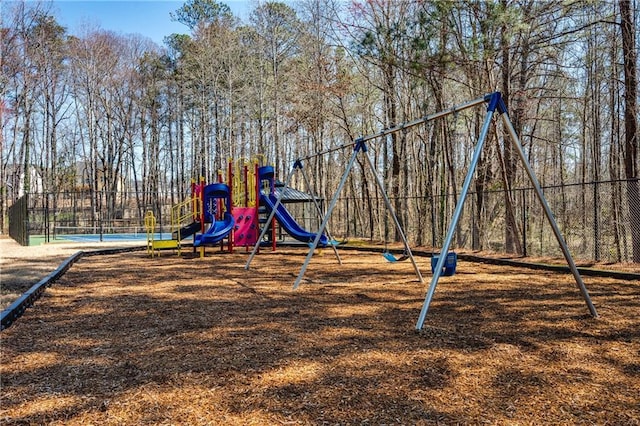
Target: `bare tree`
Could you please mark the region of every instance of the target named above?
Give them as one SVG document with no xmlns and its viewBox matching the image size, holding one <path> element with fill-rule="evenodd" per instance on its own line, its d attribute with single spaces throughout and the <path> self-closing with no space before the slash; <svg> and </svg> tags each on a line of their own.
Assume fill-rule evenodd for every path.
<svg viewBox="0 0 640 426">
<path fill-rule="evenodd" d="M 265 63 L 266 79 L 266 85 L 270 99 L 270 107 L 268 113 L 270 130 L 269 136 L 275 150 L 276 172 L 281 173 L 287 169 L 288 161 L 286 148 L 282 137 L 283 133 L 282 124 L 284 111 L 283 106 L 283 100 L 290 89 L 286 76 L 290 71 L 291 59 L 298 54 L 300 33 L 300 22 L 294 9 L 284 3 L 271 1 L 258 6 L 252 13 L 250 19 L 254 26 Z"/>
<path fill-rule="evenodd" d="M 631 225 L 633 256 L 633 262 L 640 263 L 640 189 L 638 159 L 638 147 L 639 143 L 638 126 L 637 88 L 638 84 L 636 72 L 637 68 L 637 50 L 635 46 L 635 35 L 634 14 L 632 10 L 632 2 L 628 0 L 620 0 L 619 4 L 621 20 L 624 64 L 625 109 L 624 113 L 625 123 L 625 142 L 624 157 L 625 173 L 627 180 L 627 195 Z"/>
</svg>

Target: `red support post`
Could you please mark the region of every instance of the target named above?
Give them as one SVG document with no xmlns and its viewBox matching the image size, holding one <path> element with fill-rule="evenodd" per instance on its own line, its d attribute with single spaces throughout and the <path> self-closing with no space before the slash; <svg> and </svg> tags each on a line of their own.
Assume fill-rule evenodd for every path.
<svg viewBox="0 0 640 426">
<path fill-rule="evenodd" d="M 204 193 L 205 179 L 202 175 L 200 178 L 200 189 L 199 193 L 200 203 L 200 214 L 199 212 L 201 227 L 201 234 L 204 234 L 205 230 L 205 216 L 206 216 L 204 211 L 205 207 L 204 200 Z M 201 257 L 204 257 L 205 253 L 205 247 L 203 244 L 201 247 Z M 194 254 L 196 249 L 194 244 Z M 194 242 L 195 244 L 195 233 L 194 235 Z"/>
<path fill-rule="evenodd" d="M 259 165 L 258 161 L 255 161 L 254 164 L 255 182 L 255 186 L 254 190 L 256 191 L 255 198 L 256 202 L 255 207 L 255 213 L 256 217 L 255 222 L 257 227 L 256 231 L 258 237 L 261 234 L 258 232 L 259 226 L 259 213 L 260 203 L 261 187 L 261 183 L 259 177 Z M 258 253 L 260 249 L 260 245 L 258 243 Z M 247 251 L 250 249 L 247 245 Z"/>
</svg>

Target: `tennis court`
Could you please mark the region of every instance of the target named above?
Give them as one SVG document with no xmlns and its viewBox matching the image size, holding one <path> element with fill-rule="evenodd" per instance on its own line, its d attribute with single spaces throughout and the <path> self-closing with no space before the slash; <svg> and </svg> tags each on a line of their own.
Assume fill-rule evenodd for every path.
<svg viewBox="0 0 640 426">
<path fill-rule="evenodd" d="M 57 233 L 54 235 L 44 236 L 46 235 L 29 235 L 29 246 L 40 245 L 44 243 L 69 242 L 86 242 L 90 243 L 101 242 L 115 242 L 138 241 L 142 242 L 147 240 L 147 233 L 143 231 L 137 232 L 111 233 L 74 233 L 66 234 Z M 165 232 L 163 233 L 154 233 L 154 239 L 158 240 L 163 239 L 171 239 L 171 233 Z"/>
</svg>

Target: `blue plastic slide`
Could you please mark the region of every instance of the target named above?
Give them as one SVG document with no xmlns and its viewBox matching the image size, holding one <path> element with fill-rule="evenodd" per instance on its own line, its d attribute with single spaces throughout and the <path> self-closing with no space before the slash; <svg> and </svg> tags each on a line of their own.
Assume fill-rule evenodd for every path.
<svg viewBox="0 0 640 426">
<path fill-rule="evenodd" d="M 218 243 L 228 236 L 235 224 L 233 216 L 229 213 L 225 211 L 223 220 L 214 221 L 204 234 L 195 235 L 194 247 L 198 247 L 202 245 L 210 245 Z"/>
<path fill-rule="evenodd" d="M 284 205 L 281 203 L 275 213 L 275 217 L 289 235 L 299 241 L 308 243 L 312 243 L 316 237 L 316 233 L 310 233 L 302 228 L 291 215 Z M 272 212 L 277 201 L 277 197 L 273 194 L 266 195 L 261 193 L 260 201 L 267 209 L 269 213 Z M 326 235 L 322 235 L 319 241 L 319 245 L 324 246 L 330 244 L 329 240 Z"/>
<path fill-rule="evenodd" d="M 225 212 L 222 220 L 215 220 L 215 216 L 214 212 L 217 199 L 221 198 L 225 200 L 226 206 L 230 206 L 230 191 L 227 185 L 220 183 L 207 185 L 204 190 L 205 221 L 212 224 L 202 235 L 195 235 L 194 246 L 198 247 L 202 245 L 209 245 L 217 243 L 226 238 L 233 229 L 235 225 L 235 220 L 230 212 Z"/>
</svg>

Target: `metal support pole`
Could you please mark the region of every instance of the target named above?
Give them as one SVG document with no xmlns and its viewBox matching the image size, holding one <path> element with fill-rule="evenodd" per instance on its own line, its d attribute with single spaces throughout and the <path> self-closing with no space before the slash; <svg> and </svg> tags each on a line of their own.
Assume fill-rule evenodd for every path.
<svg viewBox="0 0 640 426">
<path fill-rule="evenodd" d="M 408 129 L 417 125 L 431 121 L 445 116 L 450 114 L 454 114 L 458 112 L 484 103 L 491 94 L 487 94 L 481 98 L 476 99 L 463 104 L 452 107 L 451 108 L 404 123 L 382 130 L 378 133 L 363 136 L 352 142 L 340 146 L 315 153 L 304 157 L 300 157 L 299 160 L 307 160 L 312 158 L 330 153 L 370 140 L 388 135 L 404 129 Z"/>
<path fill-rule="evenodd" d="M 493 114 L 493 109 L 489 109 L 474 151 L 469 169 L 465 178 L 460 196 L 457 202 L 453 217 L 448 229 L 437 263 L 435 267 L 433 276 L 428 289 L 416 326 L 416 330 L 421 330 L 430 304 L 432 299 L 446 259 L 446 254 L 448 251 L 455 232 L 456 227 L 462 213 L 464 201 L 469 189 L 486 138 Z"/>
<path fill-rule="evenodd" d="M 336 206 L 339 197 L 354 164 L 357 154 L 361 147 L 361 141 L 357 142 L 344 173 L 333 197 L 323 220 L 314 240 L 306 257 L 303 265 L 299 273 L 293 286 L 293 289 L 297 289 L 304 275 L 316 248 L 331 216 L 332 212 Z"/>
<path fill-rule="evenodd" d="M 410 121 L 411 122 L 404 123 L 385 129 L 378 133 L 361 137 L 359 140 L 363 142 L 380 137 L 386 136 L 401 130 L 408 129 L 417 125 L 431 121 L 452 114 L 454 114 L 460 111 L 485 103 L 491 95 L 491 93 L 482 97 L 454 107 Z"/>
<path fill-rule="evenodd" d="M 526 192 L 524 189 L 521 191 L 522 197 L 522 218 L 523 240 L 523 256 L 526 257 L 528 256 L 528 251 L 527 247 L 528 243 L 527 230 L 528 218 L 527 213 Z"/>
<path fill-rule="evenodd" d="M 301 172 L 308 193 L 312 195 L 312 199 L 317 211 L 318 218 L 322 219 L 323 217 L 322 211 L 319 205 L 311 187 L 309 179 L 308 179 L 300 160 L 297 160 L 296 163 Z M 343 265 L 337 249 L 334 244 L 330 244 L 333 250 L 339 265 Z M 329 230 L 327 228 L 327 235 L 331 241 L 333 238 Z"/>
<path fill-rule="evenodd" d="M 410 259 L 420 283 L 425 282 L 418 267 L 400 223 L 384 188 L 384 183 L 376 171 L 373 163 L 365 148 L 364 153 L 371 170 L 376 179 L 378 187 L 383 196 L 386 206 L 394 221 L 396 228 L 400 235 L 404 245 L 406 252 Z"/>
<path fill-rule="evenodd" d="M 514 147 L 515 147 L 529 177 L 535 189 L 537 196 L 543 207 L 544 211 L 571 271 L 574 276 L 578 287 L 587 305 L 590 312 L 593 317 L 598 317 L 597 311 L 592 303 L 588 292 L 575 263 L 571 255 L 568 247 L 554 218 L 553 214 L 545 198 L 540 185 L 529 163 L 526 158 L 519 139 L 511 122 L 506 111 L 500 111 L 502 120 L 511 138 Z"/>
</svg>

